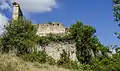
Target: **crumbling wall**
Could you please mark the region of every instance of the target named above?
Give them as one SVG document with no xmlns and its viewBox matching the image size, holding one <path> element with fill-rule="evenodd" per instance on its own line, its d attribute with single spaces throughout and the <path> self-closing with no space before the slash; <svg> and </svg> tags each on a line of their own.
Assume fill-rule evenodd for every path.
<svg viewBox="0 0 120 71">
<path fill-rule="evenodd" d="M 37 35 L 41 36 L 45 36 L 49 34 L 61 34 L 65 33 L 65 28 L 63 24 L 59 23 L 53 23 L 51 24 L 39 24 L 37 25 L 38 27 Z"/>
<path fill-rule="evenodd" d="M 60 56 L 64 49 L 67 53 L 68 54 L 70 54 L 70 59 L 74 61 L 77 61 L 76 52 L 76 50 L 75 43 L 72 43 L 64 42 L 65 43 L 61 42 L 59 43 L 55 42 L 51 42 L 51 43 L 45 46 L 42 46 L 38 45 L 38 49 L 36 50 L 41 51 L 45 51 L 48 55 L 52 57 L 56 60 L 59 60 L 60 58 Z"/>
</svg>

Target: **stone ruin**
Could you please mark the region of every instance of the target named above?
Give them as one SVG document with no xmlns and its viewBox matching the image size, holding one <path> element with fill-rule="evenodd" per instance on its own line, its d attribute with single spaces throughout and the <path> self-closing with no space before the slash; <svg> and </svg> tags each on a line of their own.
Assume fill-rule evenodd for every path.
<svg viewBox="0 0 120 71">
<path fill-rule="evenodd" d="M 65 28 L 65 26 L 61 23 L 57 22 L 53 22 L 50 24 L 51 23 L 41 24 L 34 24 L 37 28 L 38 32 L 37 30 L 37 35 L 41 36 L 45 36 L 49 34 L 64 34 L 65 33 L 67 28 Z M 23 14 L 19 4 L 15 2 L 13 4 L 13 12 L 12 19 L 16 20 L 18 17 L 23 17 Z"/>
<path fill-rule="evenodd" d="M 62 54 L 62 50 L 64 50 L 68 53 L 70 54 L 70 58 L 75 61 L 76 59 L 77 61 L 76 54 L 76 50 L 75 43 L 64 42 L 60 42 L 60 43 L 55 42 L 53 43 L 48 44 L 50 45 L 42 46 L 38 45 L 38 47 L 37 45 L 38 49 L 36 49 L 42 51 L 44 48 L 46 52 L 50 57 L 51 55 L 54 59 L 58 60 L 60 57 L 61 52 Z M 36 34 L 40 36 L 47 36 L 49 34 L 53 34 L 57 35 L 64 34 L 67 30 L 64 25 L 58 22 L 51 22 L 53 23 L 41 24 L 34 24 L 37 28 L 37 33 Z M 19 4 L 15 2 L 13 4 L 13 13 L 12 18 L 13 20 L 17 20 L 19 16 L 23 17 L 23 14 Z"/>
<path fill-rule="evenodd" d="M 58 22 L 54 22 L 51 24 L 37 24 L 38 29 L 37 34 L 37 35 L 42 36 L 46 36 L 50 34 L 63 34 L 67 31 L 66 30 L 63 24 L 62 24 Z"/>
</svg>

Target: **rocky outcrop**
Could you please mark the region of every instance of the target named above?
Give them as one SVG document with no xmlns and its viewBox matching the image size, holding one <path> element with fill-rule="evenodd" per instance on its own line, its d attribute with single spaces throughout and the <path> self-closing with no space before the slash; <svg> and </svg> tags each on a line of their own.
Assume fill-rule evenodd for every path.
<svg viewBox="0 0 120 71">
<path fill-rule="evenodd" d="M 61 42 L 57 43 L 59 42 L 51 42 L 50 44 L 42 46 L 38 45 L 38 49 L 36 50 L 40 51 L 44 51 L 42 50 L 46 51 L 47 54 L 52 57 L 56 60 L 59 60 L 60 58 L 60 56 L 64 49 L 66 52 L 66 53 L 70 55 L 70 59 L 74 61 L 77 61 L 76 54 L 76 50 L 75 43 L 63 42 L 65 43 Z"/>
</svg>

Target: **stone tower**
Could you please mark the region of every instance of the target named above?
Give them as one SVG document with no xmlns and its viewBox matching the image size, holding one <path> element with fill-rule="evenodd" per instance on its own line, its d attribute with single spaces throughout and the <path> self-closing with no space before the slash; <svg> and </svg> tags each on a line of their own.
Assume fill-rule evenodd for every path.
<svg viewBox="0 0 120 71">
<path fill-rule="evenodd" d="M 13 11 L 12 18 L 13 20 L 17 20 L 19 18 L 17 17 L 22 17 L 23 15 L 22 11 L 21 10 L 20 6 L 17 2 L 13 2 Z"/>
</svg>

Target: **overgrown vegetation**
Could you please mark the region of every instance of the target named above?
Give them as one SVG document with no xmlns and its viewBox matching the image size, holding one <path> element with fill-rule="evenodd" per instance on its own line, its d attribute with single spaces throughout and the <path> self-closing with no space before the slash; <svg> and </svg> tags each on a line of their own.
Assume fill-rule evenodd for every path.
<svg viewBox="0 0 120 71">
<path fill-rule="evenodd" d="M 53 35 L 51 34 L 48 36 L 41 37 L 36 35 L 36 32 L 37 30 L 33 24 L 29 21 L 25 19 L 21 18 L 17 19 L 19 20 L 14 20 L 5 26 L 5 30 L 6 30 L 0 39 L 0 51 L 3 53 L 8 53 L 8 55 L 11 50 L 15 54 L 22 59 L 27 62 L 33 62 L 31 63 L 37 62 L 43 64 L 48 63 L 46 64 L 54 65 L 65 68 L 73 70 L 86 70 L 91 71 L 89 70 L 98 71 L 118 71 L 120 70 L 119 65 L 120 67 L 120 52 L 118 47 L 116 50 L 117 54 L 111 54 L 111 53 L 108 48 L 101 44 L 99 40 L 95 34 L 96 30 L 92 27 L 87 25 L 84 25 L 82 22 L 78 21 L 70 27 L 68 33 L 63 36 Z M 76 43 L 76 53 L 78 61 L 73 61 L 70 59 L 70 55 L 64 49 L 59 60 L 55 60 L 51 57 L 47 55 L 45 51 L 36 51 L 36 45 L 38 44 L 42 45 L 46 45 L 50 43 L 51 42 L 72 42 Z M 16 71 L 16 69 L 14 70 L 12 69 L 15 68 L 8 64 L 2 71 L 9 71 L 9 70 Z M 2 66 L 5 66 L 1 64 L 0 63 L 0 67 L 2 70 Z"/>
<path fill-rule="evenodd" d="M 69 35 L 60 36 L 58 35 L 53 35 L 51 34 L 47 36 L 42 36 L 37 38 L 37 43 L 41 45 L 46 45 L 50 43 L 51 42 L 70 42 L 74 41 L 73 38 L 69 37 Z"/>
<path fill-rule="evenodd" d="M 51 57 L 47 55 L 44 51 L 40 51 L 36 52 L 36 51 L 30 54 L 26 54 L 22 56 L 21 55 L 22 59 L 26 60 L 24 61 L 32 62 L 36 62 L 43 63 L 47 63 L 51 65 L 54 65 L 55 64 L 55 60 Z"/>
<path fill-rule="evenodd" d="M 13 20 L 10 22 L 8 23 L 10 24 L 5 25 L 5 31 L 1 39 L 2 45 L 2 50 L 3 52 L 7 52 L 8 53 L 9 51 L 13 51 L 14 50 L 15 52 L 15 49 L 17 54 L 22 54 L 29 53 L 34 49 L 36 42 L 36 37 L 37 39 L 36 33 L 37 29 L 36 31 L 35 25 L 34 27 L 31 22 L 27 20 L 23 19 L 25 18 L 20 18 L 17 20 Z"/>
<path fill-rule="evenodd" d="M 120 0 L 112 0 L 113 4 L 113 15 L 115 19 L 114 18 L 115 23 L 117 23 L 120 28 Z M 120 39 L 120 33 L 119 32 L 115 32 L 115 35 L 117 35 L 117 38 Z"/>
<path fill-rule="evenodd" d="M 37 62 L 28 62 L 24 61 L 18 57 L 11 54 L 0 54 L 0 71 L 71 71 L 68 69 L 60 68 L 56 66 L 53 65 L 53 66 L 46 64 L 41 64 Z"/>
<path fill-rule="evenodd" d="M 82 68 L 78 65 L 78 62 L 77 61 L 73 61 L 68 57 L 71 55 L 67 54 L 67 53 L 64 49 L 61 55 L 60 60 L 57 61 L 57 65 L 60 66 L 61 66 L 68 69 L 74 69 L 75 70 L 80 68 L 78 67 Z"/>
</svg>

